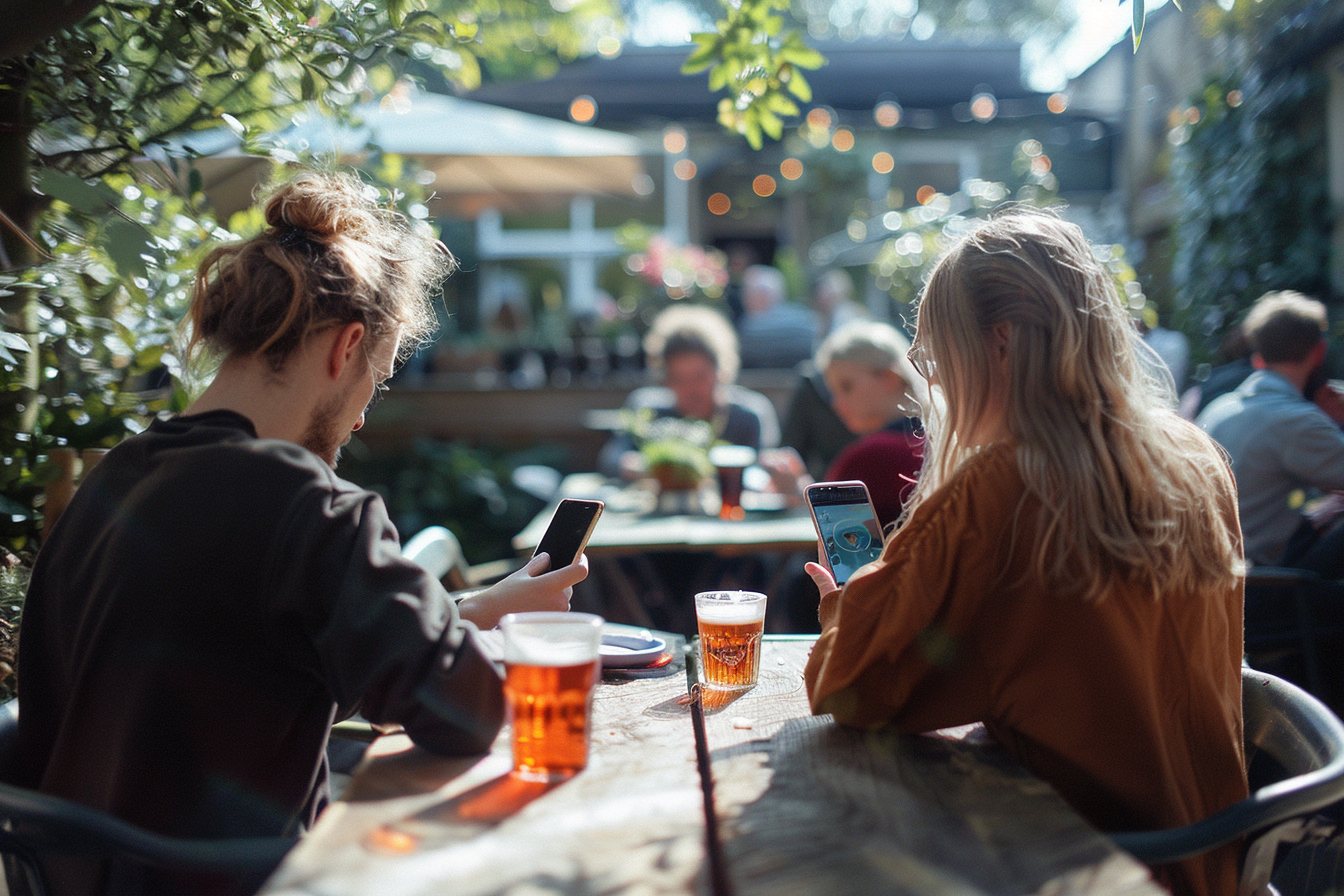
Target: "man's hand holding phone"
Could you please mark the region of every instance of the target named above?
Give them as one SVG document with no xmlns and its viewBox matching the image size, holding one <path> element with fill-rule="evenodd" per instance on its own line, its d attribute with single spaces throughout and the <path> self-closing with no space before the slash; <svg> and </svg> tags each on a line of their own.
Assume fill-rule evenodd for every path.
<svg viewBox="0 0 1344 896">
<path fill-rule="evenodd" d="M 574 585 L 588 577 L 588 560 L 582 553 L 604 507 L 602 501 L 583 501 L 566 499 L 560 503 L 534 554 L 527 564 L 499 583 L 460 602 L 459 611 L 463 619 L 473 622 L 480 628 L 493 628 L 502 616 L 514 612 L 545 611 L 568 611 Z"/>
</svg>

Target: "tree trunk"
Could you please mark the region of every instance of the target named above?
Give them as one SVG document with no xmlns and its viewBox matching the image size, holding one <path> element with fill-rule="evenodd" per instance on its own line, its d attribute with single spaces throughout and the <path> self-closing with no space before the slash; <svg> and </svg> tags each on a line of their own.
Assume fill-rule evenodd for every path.
<svg viewBox="0 0 1344 896">
<path fill-rule="evenodd" d="M 31 244 L 14 231 L 32 234 L 42 202 L 32 189 L 30 136 L 32 130 L 28 110 L 26 73 L 17 65 L 0 63 L 0 210 L 8 221 L 0 221 L 0 269 L 11 270 L 30 266 L 38 261 L 38 256 Z M 21 388 L 4 391 L 0 396 L 0 427 L 18 432 L 31 432 L 37 419 L 36 397 L 40 367 L 37 304 L 33 289 L 18 289 L 8 296 L 0 296 L 0 310 L 6 330 L 27 334 L 30 348 L 27 353 L 14 353 L 20 367 L 5 379 Z"/>
</svg>

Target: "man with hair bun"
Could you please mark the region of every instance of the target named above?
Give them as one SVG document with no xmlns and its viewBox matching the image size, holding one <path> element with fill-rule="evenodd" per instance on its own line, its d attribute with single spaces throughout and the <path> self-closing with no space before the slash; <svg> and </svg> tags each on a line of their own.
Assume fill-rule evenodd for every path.
<svg viewBox="0 0 1344 896">
<path fill-rule="evenodd" d="M 1301 496 L 1309 489 L 1328 491 L 1344 489 L 1344 433 L 1337 422 L 1306 396 L 1323 369 L 1327 348 L 1324 336 L 1329 321 L 1323 304 L 1294 291 L 1269 292 L 1254 303 L 1242 326 L 1252 350 L 1251 361 L 1255 370 L 1237 389 L 1212 401 L 1196 420 L 1229 453 L 1238 489 L 1238 502 L 1247 558 L 1257 564 L 1307 568 L 1332 579 L 1344 575 L 1344 523 L 1321 529 L 1303 513 Z"/>
<path fill-rule="evenodd" d="M 217 249 L 201 265 L 191 308 L 191 352 L 207 351 L 220 362 L 214 380 L 182 415 L 162 420 L 113 449 L 88 476 L 42 546 L 32 575 L 20 642 L 22 710 L 12 782 L 101 809 L 158 833 L 195 838 L 297 835 L 312 823 L 328 798 L 325 748 L 332 721 L 359 712 L 376 724 L 400 724 L 419 746 L 450 756 L 486 752 L 504 720 L 501 680 L 477 640 L 477 627 L 491 627 L 506 611 L 567 609 L 572 587 L 587 575 L 587 560 L 550 572 L 544 554 L 493 588 L 457 604 L 424 570 L 405 559 L 381 498 L 334 475 L 337 457 L 377 391 L 434 325 L 429 297 L 452 264 L 445 248 L 372 201 L 364 184 L 351 176 L 306 172 L 277 188 L 265 203 L 266 230 L 249 240 Z M 151 872 L 144 892 L 247 892 L 261 881 Z M 93 892 L 103 887 L 105 870 L 90 860 L 48 861 L 53 893 Z"/>
</svg>

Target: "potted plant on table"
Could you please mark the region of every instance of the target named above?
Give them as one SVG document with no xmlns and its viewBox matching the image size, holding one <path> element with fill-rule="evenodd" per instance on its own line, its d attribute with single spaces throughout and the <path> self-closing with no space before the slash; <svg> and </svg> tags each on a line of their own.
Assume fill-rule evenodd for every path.
<svg viewBox="0 0 1344 896">
<path fill-rule="evenodd" d="M 700 509 L 702 487 L 712 479 L 714 472 L 708 453 L 715 440 L 713 428 L 707 421 L 674 417 L 659 417 L 646 408 L 627 414 L 626 425 L 650 477 L 658 483 L 660 506 L 664 509 Z"/>
</svg>

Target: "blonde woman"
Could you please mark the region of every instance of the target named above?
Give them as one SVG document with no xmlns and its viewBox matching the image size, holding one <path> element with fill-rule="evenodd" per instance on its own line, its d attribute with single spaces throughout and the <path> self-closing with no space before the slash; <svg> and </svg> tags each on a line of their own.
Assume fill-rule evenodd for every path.
<svg viewBox="0 0 1344 896">
<path fill-rule="evenodd" d="M 905 501 L 912 495 L 923 458 L 923 436 L 919 410 L 927 395 L 925 384 L 906 357 L 910 347 L 906 337 L 890 325 L 876 322 L 856 322 L 844 326 L 829 335 L 818 351 L 816 361 L 830 392 L 832 407 L 848 429 L 861 437 L 842 450 L 825 473 L 827 480 L 862 480 L 868 487 L 881 523 L 885 526 L 897 520 Z"/>
<path fill-rule="evenodd" d="M 1241 545 L 1233 481 L 1223 457 L 1202 432 L 1177 417 L 1137 359 L 1130 319 L 1078 228 L 1049 215 L 1016 212 L 978 226 L 951 249 L 932 274 L 922 298 L 912 359 L 941 398 L 928 416 L 923 472 L 898 529 L 879 558 L 838 590 L 822 566 L 808 564 L 819 589 L 822 631 L 805 673 L 813 710 L 859 728 L 891 725 L 910 733 L 979 721 L 1018 761 L 1054 786 L 1078 811 L 1103 830 L 1160 829 L 1192 823 L 1246 796 L 1239 669 L 1242 651 Z M 1234 893 L 1238 855 L 1234 846 L 1157 870 L 1163 881 L 1179 893 Z"/>
<path fill-rule="evenodd" d="M 885 527 L 895 522 L 913 492 L 923 458 L 923 431 L 919 416 L 928 393 L 925 383 L 906 356 L 911 347 L 907 337 L 889 324 L 868 321 L 849 323 L 830 333 L 816 353 L 815 366 L 821 371 L 829 394 L 829 404 L 846 429 L 859 437 L 845 446 L 827 466 L 824 480 L 861 480 L 867 485 L 880 523 Z M 790 447 L 765 454 L 760 464 L 772 473 L 776 489 L 793 499 L 801 500 L 802 489 L 813 481 L 800 455 Z"/>
</svg>

